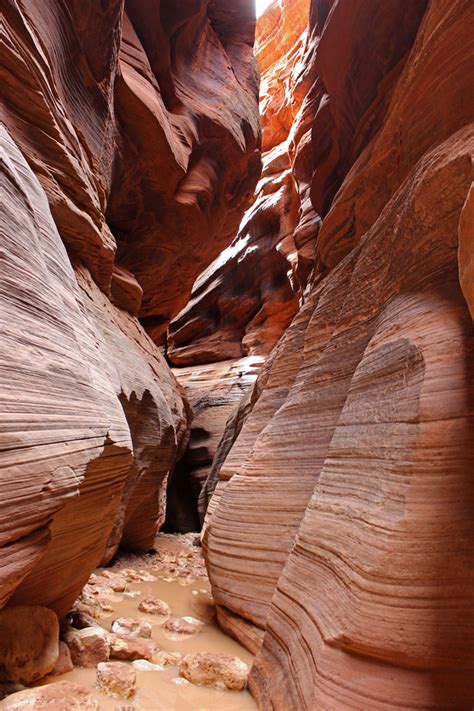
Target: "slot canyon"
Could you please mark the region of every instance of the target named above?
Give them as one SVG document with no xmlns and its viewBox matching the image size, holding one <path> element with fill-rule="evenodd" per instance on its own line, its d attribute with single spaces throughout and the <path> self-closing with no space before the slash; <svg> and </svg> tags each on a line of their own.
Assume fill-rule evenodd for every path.
<svg viewBox="0 0 474 711">
<path fill-rule="evenodd" d="M 474 0 L 106 0 L 0 0 L 0 170 L 2 215 L 0 225 L 0 711 L 460 711 L 474 708 Z"/>
</svg>

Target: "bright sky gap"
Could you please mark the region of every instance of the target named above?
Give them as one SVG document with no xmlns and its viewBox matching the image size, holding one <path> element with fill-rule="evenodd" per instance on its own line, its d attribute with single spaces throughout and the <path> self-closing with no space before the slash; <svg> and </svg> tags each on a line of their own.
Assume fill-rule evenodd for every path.
<svg viewBox="0 0 474 711">
<path fill-rule="evenodd" d="M 271 4 L 272 0 L 256 0 L 256 15 L 257 17 L 261 16 L 267 7 Z"/>
</svg>

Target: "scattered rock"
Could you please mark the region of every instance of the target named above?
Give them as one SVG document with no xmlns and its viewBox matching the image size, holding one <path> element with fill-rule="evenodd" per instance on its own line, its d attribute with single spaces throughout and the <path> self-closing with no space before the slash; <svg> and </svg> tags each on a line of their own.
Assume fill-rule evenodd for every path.
<svg viewBox="0 0 474 711">
<path fill-rule="evenodd" d="M 123 569 L 122 574 L 126 576 L 126 580 L 129 582 L 152 582 L 157 580 L 157 578 L 145 570 L 138 571 L 131 569 Z"/>
<path fill-rule="evenodd" d="M 17 606 L 0 609 L 0 681 L 9 682 L 17 682 L 28 685 L 49 673 L 55 666 L 59 653 L 59 623 L 56 614 L 48 608 L 37 606 Z"/>
<path fill-rule="evenodd" d="M 139 604 L 138 608 L 139 610 L 148 614 L 163 616 L 166 616 L 170 614 L 170 608 L 168 604 L 164 601 L 158 598 L 152 596 L 148 596 L 143 598 Z"/>
<path fill-rule="evenodd" d="M 106 584 L 104 580 L 103 584 L 95 585 L 86 585 L 83 592 L 85 596 L 90 595 L 99 600 L 99 602 L 104 601 L 115 600 L 116 596 L 113 588 L 110 584 Z"/>
<path fill-rule="evenodd" d="M 62 639 L 59 643 L 59 654 L 58 659 L 51 673 L 51 674 L 55 676 L 64 674 L 69 672 L 73 670 L 73 665 L 70 650 L 68 646 Z"/>
<path fill-rule="evenodd" d="M 135 694 L 136 686 L 136 673 L 132 667 L 122 662 L 103 662 L 98 664 L 97 671 L 97 685 L 103 692 L 113 697 L 130 698 Z"/>
<path fill-rule="evenodd" d="M 193 653 L 185 656 L 179 667 L 179 672 L 182 677 L 195 684 L 200 685 L 213 686 L 219 688 L 226 688 L 232 690 L 240 690 L 244 689 L 247 683 L 248 675 L 248 666 L 242 660 L 237 657 L 219 654 L 203 653 Z"/>
<path fill-rule="evenodd" d="M 139 659 L 132 662 L 132 667 L 139 671 L 160 671 L 164 668 L 162 665 L 156 664 L 144 659 Z"/>
<path fill-rule="evenodd" d="M 110 587 L 116 592 L 124 592 L 127 587 L 127 581 L 125 577 L 111 572 L 107 570 L 102 570 L 99 578 L 106 578 Z"/>
<path fill-rule="evenodd" d="M 96 585 L 101 584 L 102 580 L 101 582 L 99 575 L 92 573 L 89 578 L 87 582 L 88 585 Z"/>
<path fill-rule="evenodd" d="M 164 667 L 169 666 L 179 666 L 182 659 L 182 655 L 178 652 L 167 652 L 162 650 L 153 655 L 153 661 L 157 664 Z"/>
<path fill-rule="evenodd" d="M 112 625 L 112 631 L 120 635 L 125 635 L 133 637 L 151 638 L 152 631 L 152 627 L 148 622 L 129 618 L 117 618 Z"/>
<path fill-rule="evenodd" d="M 70 612 L 67 619 L 72 627 L 79 629 L 83 629 L 89 627 L 100 626 L 98 621 L 87 611 L 80 608 L 76 608 Z"/>
<path fill-rule="evenodd" d="M 0 711 L 95 711 L 100 707 L 87 689 L 73 682 L 63 680 L 48 685 L 25 690 L 13 694 L 0 702 Z"/>
<path fill-rule="evenodd" d="M 196 619 L 191 617 L 185 617 L 181 618 L 177 617 L 170 617 L 163 626 L 167 631 L 177 635 L 190 635 L 202 631 L 203 623 Z"/>
<path fill-rule="evenodd" d="M 134 637 L 127 635 L 117 635 L 113 634 L 109 635 L 110 651 L 110 658 L 131 661 L 141 659 L 151 661 L 154 655 L 157 651 L 157 646 L 153 641 L 146 639 Z"/>
<path fill-rule="evenodd" d="M 140 591 L 134 590 L 136 591 L 125 591 L 124 594 L 125 597 L 135 598 L 136 597 L 140 597 L 142 593 Z"/>
<path fill-rule="evenodd" d="M 110 652 L 107 632 L 101 627 L 95 626 L 78 630 L 71 627 L 64 635 L 64 639 L 70 650 L 73 664 L 82 667 L 94 667 L 100 662 L 108 661 Z"/>
</svg>

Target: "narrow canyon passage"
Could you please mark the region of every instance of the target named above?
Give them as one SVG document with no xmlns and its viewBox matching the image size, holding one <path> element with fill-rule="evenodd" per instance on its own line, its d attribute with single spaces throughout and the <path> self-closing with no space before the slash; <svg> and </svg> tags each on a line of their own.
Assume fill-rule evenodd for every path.
<svg viewBox="0 0 474 711">
<path fill-rule="evenodd" d="M 471 711 L 474 707 L 474 170 L 474 3 L 470 0 L 252 0 L 0 0 L 0 195 L 0 711 L 70 711 Z"/>
</svg>

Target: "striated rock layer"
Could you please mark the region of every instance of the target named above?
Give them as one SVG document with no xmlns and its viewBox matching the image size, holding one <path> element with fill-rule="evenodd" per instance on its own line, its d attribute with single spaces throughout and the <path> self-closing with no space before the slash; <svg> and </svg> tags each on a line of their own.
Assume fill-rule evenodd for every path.
<svg viewBox="0 0 474 711">
<path fill-rule="evenodd" d="M 177 369 L 173 371 L 178 381 L 185 391 L 192 413 L 188 444 L 184 454 L 180 459 L 168 480 L 167 511 L 167 528 L 173 531 L 183 532 L 200 531 L 202 519 L 206 506 L 197 507 L 203 485 L 208 479 L 227 420 L 245 395 L 253 386 L 263 359 L 256 357 L 249 357 L 235 360 Z M 206 499 L 201 498 L 202 504 Z"/>
<path fill-rule="evenodd" d="M 170 483 L 170 522 L 174 528 L 188 530 L 193 520 L 197 526 L 196 496 L 200 499 L 199 512 L 203 518 L 211 494 L 216 486 L 219 464 L 212 461 L 224 429 L 224 419 L 248 389 L 246 358 L 267 357 L 297 312 L 307 278 L 314 261 L 314 239 L 320 222 L 309 200 L 311 169 L 310 136 L 311 126 L 305 94 L 311 85 L 311 67 L 303 61 L 314 41 L 308 36 L 309 0 L 287 0 L 275 5 L 260 19 L 256 42 L 256 56 L 261 74 L 260 105 L 263 149 L 262 174 L 256 189 L 255 202 L 245 215 L 235 240 L 196 280 L 189 303 L 170 324 L 167 342 L 167 358 L 176 366 L 175 373 L 185 390 L 195 414 L 189 449 L 178 466 Z"/>
<path fill-rule="evenodd" d="M 235 241 L 199 277 L 195 283 L 189 303 L 171 324 L 169 329 L 167 355 L 174 365 L 187 366 L 249 356 L 267 356 L 295 315 L 309 270 L 314 260 L 314 238 L 320 221 L 309 202 L 310 159 L 308 138 L 311 130 L 307 107 L 302 102 L 310 85 L 311 71 L 303 62 L 305 52 L 311 44 L 308 35 L 309 0 L 284 0 L 280 5 L 276 4 L 260 20 L 256 43 L 256 57 L 261 73 L 260 107 L 262 131 L 263 167 L 261 177 L 256 189 L 255 202 L 245 215 Z M 275 63 L 275 51 L 280 59 Z"/>
<path fill-rule="evenodd" d="M 250 675 L 250 687 L 262 709 L 453 709 L 471 709 L 474 696 L 474 629 L 469 622 L 473 604 L 472 479 L 474 407 L 472 391 L 474 360 L 472 313 L 472 192 L 474 140 L 473 41 L 474 6 L 467 0 L 322 2 L 312 1 L 307 62 L 314 74 L 307 100 L 313 109 L 311 203 L 323 219 L 315 247 L 315 271 L 303 306 L 264 367 L 252 392 L 229 421 L 215 461 L 204 541 L 220 623 L 258 653 Z"/>
<path fill-rule="evenodd" d="M 163 515 L 161 484 L 173 462 L 187 423 L 181 393 L 168 367 L 135 318 L 113 306 L 93 282 L 84 266 L 74 273 L 53 220 L 44 191 L 11 138 L 2 131 L 2 183 L 5 210 L 1 233 L 3 276 L 0 293 L 3 348 L 1 369 L 4 422 L 2 430 L 2 507 L 2 603 L 12 595 L 14 604 L 31 602 L 54 607 L 60 615 L 66 612 L 96 564 L 114 553 L 120 540 L 134 548 L 150 548 Z"/>
<path fill-rule="evenodd" d="M 241 0 L 230 7 L 222 0 L 177 3 L 167 0 L 85 3 L 78 0 L 7 2 L 3 9 L 0 40 L 2 205 L 0 312 L 1 334 L 0 382 L 2 419 L 0 559 L 0 603 L 46 605 L 64 615 L 95 566 L 112 558 L 119 544 L 138 550 L 149 550 L 165 515 L 166 478 L 186 445 L 189 412 L 180 388 L 160 352 L 144 329 L 159 343 L 170 319 L 186 304 L 194 278 L 231 242 L 259 174 L 258 77 L 252 51 L 255 21 L 252 0 Z"/>
</svg>

